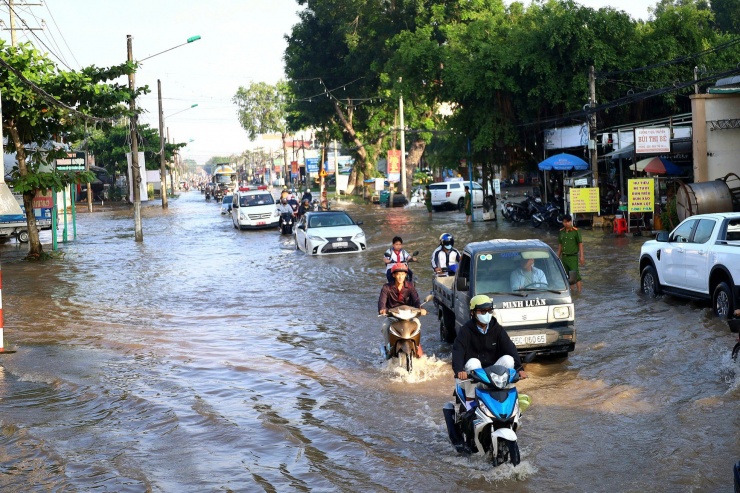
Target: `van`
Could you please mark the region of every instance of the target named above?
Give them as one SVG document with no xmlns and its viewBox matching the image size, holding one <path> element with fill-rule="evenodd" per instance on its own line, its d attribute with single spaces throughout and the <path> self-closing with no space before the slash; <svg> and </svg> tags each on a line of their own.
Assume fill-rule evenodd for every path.
<svg viewBox="0 0 740 493">
<path fill-rule="evenodd" d="M 275 201 L 270 192 L 263 187 L 254 188 L 246 187 L 242 187 L 233 194 L 233 201 L 231 210 L 232 220 L 235 229 L 261 229 L 265 228 L 276 227 L 279 221 L 279 214 L 277 210 Z"/>
</svg>

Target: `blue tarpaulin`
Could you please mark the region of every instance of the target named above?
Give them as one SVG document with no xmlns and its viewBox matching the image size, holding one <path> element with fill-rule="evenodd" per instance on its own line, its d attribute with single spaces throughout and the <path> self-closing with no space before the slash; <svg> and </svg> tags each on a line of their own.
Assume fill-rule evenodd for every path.
<svg viewBox="0 0 740 493">
<path fill-rule="evenodd" d="M 582 170 L 588 170 L 590 167 L 588 163 L 576 156 L 564 153 L 562 153 L 550 157 L 539 163 L 538 166 L 539 170 L 557 170 L 561 171 Z"/>
</svg>

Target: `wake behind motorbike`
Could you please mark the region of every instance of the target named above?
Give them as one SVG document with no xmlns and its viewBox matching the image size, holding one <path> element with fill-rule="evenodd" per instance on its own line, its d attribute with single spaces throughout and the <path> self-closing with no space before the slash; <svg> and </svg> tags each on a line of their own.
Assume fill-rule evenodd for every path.
<svg viewBox="0 0 740 493">
<path fill-rule="evenodd" d="M 495 467 L 509 462 L 514 466 L 520 463 L 520 452 L 516 433 L 519 428 L 521 415 L 531 403 L 528 396 L 519 394 L 514 384 L 519 381 L 520 375 L 517 370 L 500 365 L 494 365 L 481 369 L 478 359 L 472 359 L 465 365 L 469 380 L 456 380 L 454 394 L 455 400 L 445 404 L 443 411 L 450 439 L 458 452 L 468 454 L 478 454 L 487 458 Z M 531 353 L 525 357 L 525 362 L 531 361 L 537 353 Z"/>
<path fill-rule="evenodd" d="M 278 227 L 282 235 L 288 234 L 292 234 L 293 230 L 294 218 L 292 214 L 285 212 L 286 213 L 281 213 L 279 221 Z"/>
<path fill-rule="evenodd" d="M 389 341 L 389 348 L 384 346 L 381 350 L 386 359 L 398 358 L 400 366 L 405 367 L 410 374 L 413 370 L 413 360 L 419 357 L 418 350 L 420 346 L 421 330 L 421 323 L 418 317 L 421 313 L 421 307 L 417 308 L 406 305 L 402 305 L 397 307 L 389 309 L 386 315 L 390 321 L 390 325 L 388 329 Z M 433 299 L 433 295 L 429 295 L 421 306 Z"/>
</svg>

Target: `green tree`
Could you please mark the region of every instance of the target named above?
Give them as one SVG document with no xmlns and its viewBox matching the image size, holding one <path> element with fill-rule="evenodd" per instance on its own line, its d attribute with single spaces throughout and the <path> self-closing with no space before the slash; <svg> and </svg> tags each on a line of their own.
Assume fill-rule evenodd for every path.
<svg viewBox="0 0 740 493">
<path fill-rule="evenodd" d="M 117 125 L 109 128 L 94 130 L 87 139 L 88 151 L 95 156 L 96 164 L 107 169 L 111 175 L 126 175 L 128 167 L 126 155 L 130 150 L 131 133 L 128 125 Z M 157 129 L 152 128 L 147 124 L 138 126 L 137 134 L 139 141 L 139 151 L 144 153 L 145 157 L 146 169 L 153 170 L 160 170 L 160 137 Z M 165 143 L 165 159 L 169 162 L 173 161 L 175 152 L 186 145 L 185 143 Z"/>
<path fill-rule="evenodd" d="M 239 123 L 247 133 L 251 141 L 255 140 L 259 134 L 277 133 L 281 135 L 285 176 L 285 183 L 288 184 L 288 166 L 286 138 L 289 132 L 287 117 L 287 100 L 290 94 L 288 84 L 284 81 L 279 81 L 276 85 L 271 85 L 264 82 L 253 82 L 246 88 L 241 85 L 232 99 L 237 106 Z"/>
<path fill-rule="evenodd" d="M 60 151 L 38 152 L 26 152 L 35 143 L 42 143 L 64 136 L 73 139 L 77 136 L 70 134 L 83 127 L 77 123 L 91 120 L 103 125 L 128 112 L 122 103 L 132 97 L 147 92 L 147 88 L 140 88 L 133 96 L 124 85 L 106 83 L 127 74 L 135 68 L 128 63 L 106 69 L 91 66 L 78 72 L 67 72 L 59 70 L 51 61 L 28 44 L 11 47 L 0 41 L 0 91 L 2 95 L 2 126 L 9 136 L 5 151 L 16 154 L 17 166 L 13 169 L 10 182 L 16 191 L 22 193 L 25 209 L 31 212 L 33 199 L 37 192 L 54 188 L 59 190 L 71 183 L 90 182 L 94 177 L 93 173 L 85 172 L 70 174 L 60 173 L 48 165 L 64 153 Z M 29 258 L 42 258 L 43 250 L 38 235 L 34 214 L 27 214 L 29 237 Z"/>
</svg>

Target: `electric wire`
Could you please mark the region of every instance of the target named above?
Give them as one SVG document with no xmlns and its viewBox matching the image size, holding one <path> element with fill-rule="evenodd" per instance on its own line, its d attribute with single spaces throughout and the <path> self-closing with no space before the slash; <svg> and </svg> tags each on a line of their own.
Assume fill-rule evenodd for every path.
<svg viewBox="0 0 740 493">
<path fill-rule="evenodd" d="M 12 10 L 15 15 L 26 27 L 33 36 L 43 45 L 45 49 L 62 63 L 68 70 L 73 71 L 73 69 L 66 64 L 64 60 L 50 49 L 34 32 L 22 17 L 18 15 L 16 9 L 10 5 L 10 0 L 4 0 L 8 7 L 8 8 Z"/>
</svg>

